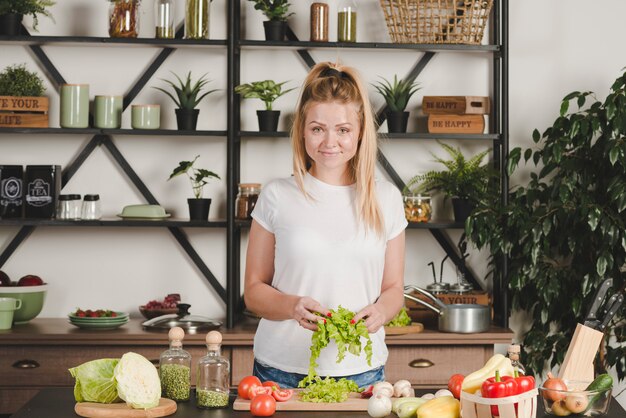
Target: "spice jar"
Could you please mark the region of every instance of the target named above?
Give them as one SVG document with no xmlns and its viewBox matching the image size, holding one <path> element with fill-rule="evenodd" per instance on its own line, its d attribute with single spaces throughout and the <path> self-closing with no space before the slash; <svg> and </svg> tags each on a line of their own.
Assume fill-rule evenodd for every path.
<svg viewBox="0 0 626 418">
<path fill-rule="evenodd" d="M 236 200 L 236 211 L 235 218 L 242 220 L 251 219 L 251 214 L 256 204 L 261 188 L 261 184 L 257 183 L 239 183 L 238 194 Z"/>
<path fill-rule="evenodd" d="M 81 216 L 83 220 L 93 220 L 100 219 L 101 216 L 100 199 L 98 194 L 86 194 L 83 199 L 82 205 Z"/>
<path fill-rule="evenodd" d="M 155 37 L 159 39 L 172 39 L 175 37 L 174 28 L 174 9 L 173 0 L 155 0 Z"/>
<path fill-rule="evenodd" d="M 357 16 L 356 5 L 353 0 L 343 0 L 339 3 L 338 10 L 338 29 L 337 38 L 338 42 L 356 42 L 357 36 Z"/>
<path fill-rule="evenodd" d="M 317 2 L 311 3 L 310 12 L 310 41 L 315 42 L 328 42 L 329 12 L 329 7 L 327 3 Z"/>
<path fill-rule="evenodd" d="M 221 350 L 222 334 L 217 331 L 210 331 L 206 337 L 208 353 L 199 360 L 197 368 L 196 402 L 197 407 L 205 409 L 224 408 L 228 406 L 229 398 L 230 362 L 225 358 L 221 356 Z"/>
<path fill-rule="evenodd" d="M 209 0 L 186 0 L 185 9 L 185 23 L 184 27 L 185 33 L 185 39 L 209 39 L 209 32 L 210 2 Z"/>
<path fill-rule="evenodd" d="M 57 219 L 74 220 L 79 220 L 81 213 L 81 201 L 80 203 L 81 196 L 78 194 L 63 194 L 59 195 L 57 212 L 56 217 Z"/>
<path fill-rule="evenodd" d="M 110 0 L 109 11 L 109 35 L 114 38 L 137 38 L 139 31 L 139 8 L 140 0 Z"/>
<path fill-rule="evenodd" d="M 160 357 L 159 366 L 159 373 L 163 397 L 171 399 L 178 402 L 183 401 L 188 401 L 190 396 L 190 381 L 191 355 L 181 347 L 184 336 L 184 330 L 179 327 L 172 327 L 169 331 L 168 336 L 170 343 L 169 349 L 163 352 Z"/>
<path fill-rule="evenodd" d="M 428 222 L 431 218 L 432 212 L 430 196 L 418 194 L 404 195 L 404 208 L 407 221 L 412 222 Z"/>
</svg>

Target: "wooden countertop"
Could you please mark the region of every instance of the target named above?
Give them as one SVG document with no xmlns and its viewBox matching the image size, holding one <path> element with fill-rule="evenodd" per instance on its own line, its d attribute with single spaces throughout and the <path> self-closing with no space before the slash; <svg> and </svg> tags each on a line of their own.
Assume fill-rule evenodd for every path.
<svg viewBox="0 0 626 418">
<path fill-rule="evenodd" d="M 126 324 L 116 330 L 90 330 L 80 329 L 70 324 L 66 318 L 36 318 L 27 324 L 19 325 L 14 325 L 12 329 L 0 331 L 0 344 L 5 345 L 153 345 L 161 345 L 167 337 L 165 332 L 143 330 L 141 324 L 144 319 L 132 319 Z M 425 328 L 421 333 L 387 336 L 386 341 L 388 345 L 477 345 L 510 344 L 514 335 L 512 331 L 500 327 L 492 326 L 486 333 L 464 334 L 445 333 Z M 258 321 L 248 320 L 232 329 L 221 328 L 224 346 L 251 346 Z M 185 345 L 196 346 L 203 346 L 205 342 L 205 333 L 199 334 L 190 334 L 185 337 Z"/>
</svg>

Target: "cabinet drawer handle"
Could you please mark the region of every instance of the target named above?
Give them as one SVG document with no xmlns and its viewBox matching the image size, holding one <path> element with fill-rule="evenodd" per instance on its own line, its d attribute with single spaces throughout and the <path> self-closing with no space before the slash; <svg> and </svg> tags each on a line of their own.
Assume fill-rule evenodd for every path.
<svg viewBox="0 0 626 418">
<path fill-rule="evenodd" d="M 25 359 L 23 360 L 19 360 L 14 363 L 13 363 L 12 367 L 20 369 L 32 369 L 40 367 L 40 365 L 37 361 L 33 360 Z"/>
<path fill-rule="evenodd" d="M 416 360 L 412 360 L 409 364 L 410 367 L 415 368 L 426 368 L 434 366 L 433 362 L 427 359 L 414 359 Z"/>
</svg>

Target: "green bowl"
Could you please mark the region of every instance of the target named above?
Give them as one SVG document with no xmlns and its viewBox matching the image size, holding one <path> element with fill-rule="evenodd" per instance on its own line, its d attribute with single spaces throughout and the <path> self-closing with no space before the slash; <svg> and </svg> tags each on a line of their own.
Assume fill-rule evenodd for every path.
<svg viewBox="0 0 626 418">
<path fill-rule="evenodd" d="M 18 299 L 22 301 L 22 305 L 20 309 L 14 311 L 13 324 L 22 324 L 27 323 L 38 315 L 42 310 L 48 286 L 45 283 L 44 285 L 34 286 L 4 286 L 0 287 L 0 297 L 8 297 Z"/>
</svg>

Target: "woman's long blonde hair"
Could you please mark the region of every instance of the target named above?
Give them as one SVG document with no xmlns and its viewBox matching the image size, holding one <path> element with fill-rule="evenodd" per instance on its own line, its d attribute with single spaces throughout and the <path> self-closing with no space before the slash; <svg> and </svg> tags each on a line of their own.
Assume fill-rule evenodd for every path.
<svg viewBox="0 0 626 418">
<path fill-rule="evenodd" d="M 293 150 L 293 169 L 296 182 L 304 194 L 308 196 L 304 186 L 304 177 L 313 163 L 306 151 L 304 141 L 304 126 L 307 112 L 312 104 L 333 102 L 346 103 L 356 103 L 359 107 L 359 116 L 361 128 L 357 152 L 349 164 L 349 176 L 356 186 L 356 216 L 368 229 L 374 230 L 378 235 L 382 235 L 384 231 L 383 221 L 375 190 L 375 169 L 377 154 L 377 134 L 376 123 L 366 89 L 362 82 L 356 70 L 350 67 L 324 62 L 314 66 L 309 73 L 304 82 L 297 107 L 291 132 L 291 138 Z"/>
</svg>

